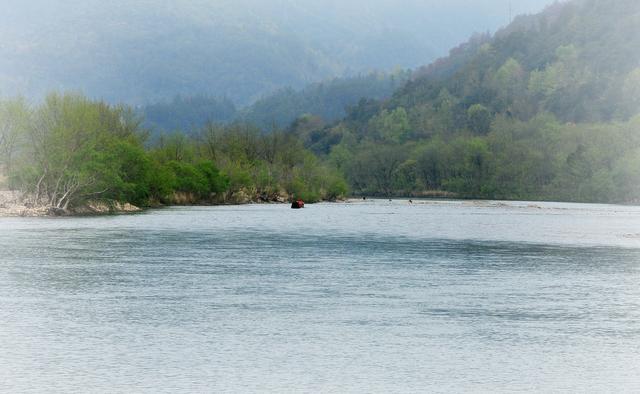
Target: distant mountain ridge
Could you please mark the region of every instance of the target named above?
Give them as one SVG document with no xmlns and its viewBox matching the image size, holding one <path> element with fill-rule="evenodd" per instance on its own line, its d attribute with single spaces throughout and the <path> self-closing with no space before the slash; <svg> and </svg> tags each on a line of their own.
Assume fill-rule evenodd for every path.
<svg viewBox="0 0 640 394">
<path fill-rule="evenodd" d="M 302 115 L 317 116 L 322 123 L 332 123 L 344 117 L 350 108 L 363 99 L 387 99 L 400 87 L 406 83 L 411 73 L 407 71 L 397 71 L 392 73 L 373 73 L 345 78 L 337 78 L 313 84 L 299 90 L 289 88 L 280 90 L 262 98 L 246 108 L 238 108 L 229 99 L 206 96 L 176 96 L 172 101 L 165 101 L 140 107 L 137 112 L 144 118 L 144 124 L 156 134 L 178 131 L 190 132 L 202 127 L 209 123 L 227 124 L 235 122 L 249 123 L 263 130 L 284 129 Z"/>
<path fill-rule="evenodd" d="M 356 75 L 374 70 L 388 71 L 394 67 L 411 68 L 427 63 L 474 31 L 494 30 L 507 19 L 507 0 L 479 0 L 471 7 L 464 0 L 453 0 L 446 3 L 434 0 L 371 0 L 364 2 L 329 0 L 269 0 L 181 0 L 165 1 L 141 0 L 67 0 L 63 2 L 44 0 L 6 0 L 0 19 L 0 94 L 38 98 L 50 90 L 75 90 L 106 101 L 142 105 L 171 99 L 177 95 L 226 97 L 241 107 L 283 88 L 301 89 L 309 84 L 341 76 Z M 524 0 L 518 2 L 518 10 L 524 12 L 539 8 L 549 0 Z"/>
</svg>

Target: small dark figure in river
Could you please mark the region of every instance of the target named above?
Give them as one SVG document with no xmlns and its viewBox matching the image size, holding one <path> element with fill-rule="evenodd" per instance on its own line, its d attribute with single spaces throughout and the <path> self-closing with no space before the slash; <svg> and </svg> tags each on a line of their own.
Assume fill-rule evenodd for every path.
<svg viewBox="0 0 640 394">
<path fill-rule="evenodd" d="M 409 203 L 412 204 L 413 204 L 413 202 L 410 198 Z"/>
<path fill-rule="evenodd" d="M 300 209 L 304 208 L 305 204 L 303 200 L 297 200 L 292 203 L 292 209 Z"/>
</svg>

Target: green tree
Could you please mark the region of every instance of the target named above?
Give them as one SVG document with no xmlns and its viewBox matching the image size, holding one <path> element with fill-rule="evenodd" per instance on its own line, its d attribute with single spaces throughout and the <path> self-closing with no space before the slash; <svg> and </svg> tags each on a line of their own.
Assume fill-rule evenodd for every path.
<svg viewBox="0 0 640 394">
<path fill-rule="evenodd" d="M 491 127 L 492 115 L 488 108 L 480 104 L 476 104 L 471 106 L 468 110 L 467 115 L 468 119 L 468 123 L 470 130 L 477 134 L 483 135 L 488 133 Z"/>
<path fill-rule="evenodd" d="M 8 176 L 12 171 L 12 167 L 14 156 L 21 140 L 25 138 L 25 133 L 28 123 L 30 109 L 22 99 L 6 101 L 0 101 L 0 178 L 3 175 Z"/>
<path fill-rule="evenodd" d="M 629 117 L 640 113 L 640 66 L 629 73 L 624 79 L 622 92 L 623 98 L 623 109 L 625 117 Z"/>
<path fill-rule="evenodd" d="M 28 144 L 20 159 L 20 165 L 15 169 L 13 177 L 25 191 L 30 192 L 36 202 L 43 202 L 52 207 L 64 210 L 90 199 L 118 198 L 131 192 L 130 183 L 138 181 L 138 176 L 143 178 L 147 175 L 134 173 L 144 167 L 145 155 L 142 150 L 134 148 L 142 146 L 140 136 L 136 134 L 138 123 L 132 124 L 122 109 L 111 107 L 103 103 L 93 102 L 81 96 L 75 95 L 54 95 L 48 96 L 43 105 L 36 109 L 29 123 L 27 132 Z"/>
<path fill-rule="evenodd" d="M 390 196 L 394 194 L 395 177 L 397 169 L 407 160 L 407 153 L 405 147 L 390 145 L 364 145 L 359 151 L 353 159 L 347 172 L 348 178 L 355 189 L 361 193 L 370 194 L 381 194 L 386 196 Z"/>
<path fill-rule="evenodd" d="M 391 111 L 384 110 L 382 113 L 371 120 L 371 126 L 382 139 L 391 142 L 399 143 L 406 141 L 406 140 L 411 129 L 407 112 L 402 106 Z"/>
<path fill-rule="evenodd" d="M 416 171 L 419 179 L 427 190 L 441 190 L 444 182 L 448 179 L 455 160 L 450 146 L 440 139 L 434 139 L 418 149 L 417 154 L 417 162 Z"/>
</svg>

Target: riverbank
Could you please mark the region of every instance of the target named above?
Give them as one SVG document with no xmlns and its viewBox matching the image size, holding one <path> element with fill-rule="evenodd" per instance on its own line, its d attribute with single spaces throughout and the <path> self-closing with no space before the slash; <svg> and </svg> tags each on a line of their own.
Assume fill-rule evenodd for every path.
<svg viewBox="0 0 640 394">
<path fill-rule="evenodd" d="M 66 211 L 42 205 L 38 206 L 32 203 L 20 193 L 16 191 L 0 191 L 0 218 L 5 217 L 57 217 L 64 216 L 73 217 L 128 214 L 143 212 L 148 208 L 184 207 L 193 206 L 232 206 L 272 204 L 289 204 L 288 200 L 281 196 L 269 198 L 262 196 L 251 198 L 245 193 L 240 193 L 222 200 L 205 202 L 193 200 L 181 195 L 176 195 L 173 204 L 159 204 L 143 208 L 128 203 L 97 201 L 93 201 Z M 544 201 L 492 200 L 464 199 L 456 198 L 451 195 L 429 195 L 428 197 L 420 196 L 387 197 L 363 196 L 332 200 L 323 200 L 318 202 L 340 202 L 348 204 L 355 204 L 372 201 L 404 201 L 413 205 L 418 205 L 448 202 L 463 202 L 467 205 L 493 207 L 529 208 L 543 209 L 542 204 L 553 203 Z M 623 204 L 612 204 L 600 203 L 599 205 L 640 206 L 640 201 Z"/>
<path fill-rule="evenodd" d="M 97 201 L 89 202 L 81 206 L 68 211 L 53 208 L 49 206 L 34 204 L 20 192 L 14 191 L 0 191 L 0 217 L 36 217 L 59 216 L 83 216 L 132 213 L 141 212 L 142 209 L 131 204 L 127 203 Z"/>
<path fill-rule="evenodd" d="M 122 203 L 114 201 L 90 201 L 81 206 L 66 210 L 57 209 L 46 205 L 34 205 L 29 198 L 25 197 L 22 193 L 15 191 L 0 191 L 0 217 L 47 217 L 108 215 L 127 214 L 143 212 L 146 208 L 141 208 L 129 203 Z M 289 204 L 288 198 L 283 195 L 250 197 L 248 193 L 238 192 L 220 199 L 206 202 L 197 199 L 193 196 L 183 193 L 175 193 L 170 204 L 155 204 L 147 208 L 161 208 L 171 206 L 215 206 L 261 204 Z"/>
<path fill-rule="evenodd" d="M 21 193 L 13 191 L 0 191 L 0 217 L 40 217 L 49 215 L 49 208 L 41 206 L 34 206 L 28 203 Z"/>
</svg>

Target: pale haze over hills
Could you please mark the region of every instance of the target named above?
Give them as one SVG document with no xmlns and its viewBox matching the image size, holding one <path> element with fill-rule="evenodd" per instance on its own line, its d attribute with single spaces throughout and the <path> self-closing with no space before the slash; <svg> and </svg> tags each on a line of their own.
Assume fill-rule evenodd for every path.
<svg viewBox="0 0 640 394">
<path fill-rule="evenodd" d="M 310 0 L 299 1 L 283 0 L 260 1 L 256 0 L 182 0 L 164 1 L 34 0 L 28 1 L 6 0 L 0 18 L 0 92 L 4 96 L 20 94 L 37 99 L 50 90 L 76 90 L 95 98 L 141 104 L 170 98 L 178 94 L 188 95 L 203 94 L 229 98 L 241 106 L 282 87 L 298 88 L 323 79 L 371 71 L 418 67 L 434 60 L 475 32 L 493 31 L 508 23 L 510 14 L 538 12 L 551 0 L 453 0 L 370 0 L 366 1 Z"/>
</svg>

